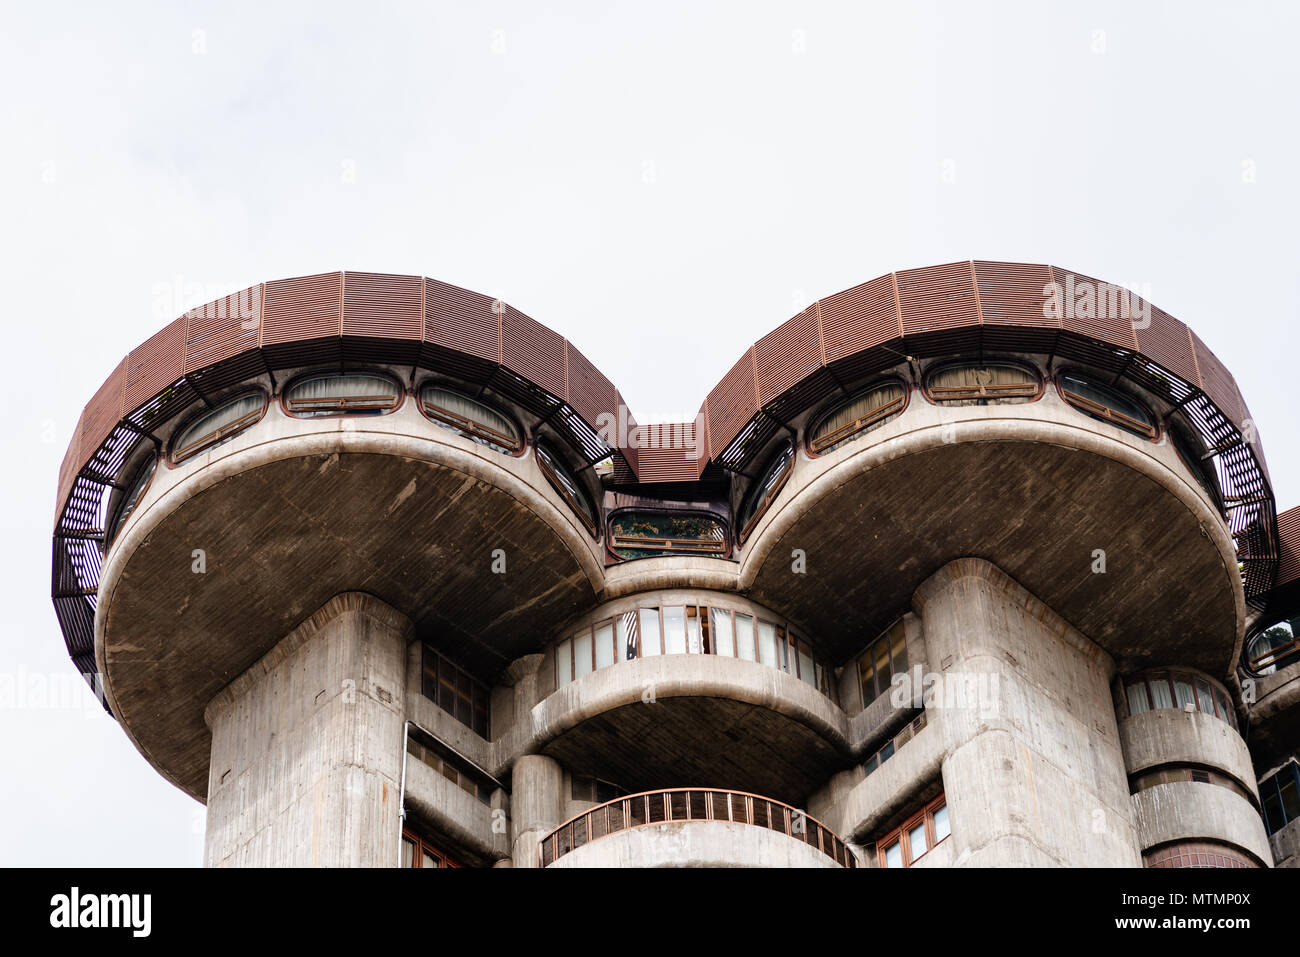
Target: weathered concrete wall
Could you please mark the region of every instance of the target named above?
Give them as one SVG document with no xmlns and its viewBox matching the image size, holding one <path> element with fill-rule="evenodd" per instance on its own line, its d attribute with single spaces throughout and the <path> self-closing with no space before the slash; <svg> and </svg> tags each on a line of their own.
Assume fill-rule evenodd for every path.
<svg viewBox="0 0 1300 957">
<path fill-rule="evenodd" d="M 1231 776 L 1258 797 L 1258 788 L 1249 752 L 1241 736 L 1220 718 L 1200 712 L 1168 708 L 1148 711 L 1121 719 L 1119 723 L 1120 736 L 1128 773 L 1132 775 L 1149 768 L 1164 764 L 1186 764 L 1205 765 L 1219 770 Z"/>
<path fill-rule="evenodd" d="M 396 866 L 399 852 L 399 796 L 405 699 L 406 648 L 412 625 L 403 615 L 369 595 L 348 592 L 332 599 L 210 702 L 204 714 L 212 733 L 205 863 L 210 866 Z"/>
<path fill-rule="evenodd" d="M 549 868 L 621 867 L 626 868 L 664 867 L 728 867 L 837 868 L 841 865 L 804 842 L 765 828 L 725 821 L 681 821 L 642 826 L 600 838 L 559 858 Z"/>
<path fill-rule="evenodd" d="M 1269 841 L 1273 859 L 1276 867 L 1285 868 L 1300 868 L 1300 819 L 1289 823 L 1284 827 L 1270 836 Z"/>
<path fill-rule="evenodd" d="M 951 818 L 954 860 L 973 866 L 1140 866 L 1141 862 L 1109 683 L 1114 668 L 1110 657 L 994 566 L 980 559 L 963 559 L 948 564 L 920 586 L 913 603 L 923 620 L 928 657 L 944 684 L 944 700 L 927 707 L 929 732 L 943 740 L 942 780 Z M 1080 556 L 1080 574 L 1088 574 L 1088 554 Z M 965 687 L 965 701 L 950 692 Z"/>
<path fill-rule="evenodd" d="M 1144 789 L 1131 796 L 1141 845 L 1144 850 L 1172 841 L 1189 840 L 1213 840 L 1231 845 L 1248 852 L 1266 866 L 1271 866 L 1273 857 L 1261 818 L 1250 802 L 1230 789 L 1214 784 L 1185 781 L 1165 783 Z"/>
<path fill-rule="evenodd" d="M 422 823 L 432 828 L 480 864 L 491 864 L 510 857 L 509 822 L 508 810 L 503 806 L 501 814 L 494 817 L 493 807 L 484 804 L 421 761 L 408 757 L 406 780 L 406 803 L 409 810 L 414 811 Z"/>
</svg>

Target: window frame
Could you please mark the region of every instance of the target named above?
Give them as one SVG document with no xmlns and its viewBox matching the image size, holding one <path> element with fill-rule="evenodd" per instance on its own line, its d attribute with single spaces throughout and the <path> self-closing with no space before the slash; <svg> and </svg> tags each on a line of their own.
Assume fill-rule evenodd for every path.
<svg viewBox="0 0 1300 957">
<path fill-rule="evenodd" d="M 960 402 L 982 401 L 984 406 L 995 403 L 998 398 L 1028 399 L 1027 402 L 1015 404 L 1031 404 L 1038 401 L 1045 394 L 1046 386 L 1043 373 L 1034 365 L 1023 360 L 995 357 L 985 359 L 974 358 L 946 360 L 931 366 L 924 374 L 922 392 L 928 403 L 941 407 Z M 945 372 L 960 368 L 987 368 L 1003 366 L 1029 373 L 1035 382 L 1032 393 L 1007 394 L 1003 396 L 979 394 L 954 395 L 945 398 L 935 396 L 932 382 L 935 377 Z M 1023 390 L 1028 387 L 1028 383 L 1019 383 L 1013 387 Z M 956 391 L 959 387 L 939 387 L 944 389 Z"/>
<path fill-rule="evenodd" d="M 491 741 L 491 686 L 480 680 L 429 643 L 421 639 L 420 680 L 421 695 L 450 717 L 487 741 Z M 462 687 L 465 682 L 469 682 L 469 722 L 462 719 L 459 713 L 463 697 Z M 443 690 L 446 686 L 452 703 L 450 708 L 443 701 Z M 431 681 L 436 694 L 428 694 Z"/>
<path fill-rule="evenodd" d="M 522 457 L 527 451 L 529 444 L 526 431 L 516 417 L 493 403 L 486 402 L 436 378 L 424 378 L 414 391 L 415 404 L 425 418 L 472 440 L 476 438 L 486 443 L 500 454 L 516 458 Z M 430 388 L 437 389 L 459 396 L 495 413 L 510 422 L 517 432 L 517 438 L 506 436 L 486 427 L 462 418 L 455 413 L 439 407 L 436 413 L 428 409 L 423 393 Z"/>
<path fill-rule="evenodd" d="M 605 543 L 608 554 L 618 562 L 641 560 L 645 558 L 668 557 L 679 555 L 702 555 L 706 557 L 728 558 L 732 551 L 731 531 L 725 519 L 717 513 L 709 510 L 674 509 L 634 506 L 624 506 L 611 511 L 605 520 Z M 636 546 L 620 545 L 619 541 L 628 537 L 616 535 L 613 527 L 616 520 L 623 515 L 636 513 L 674 517 L 697 517 L 714 521 L 723 531 L 722 541 L 685 539 L 681 540 L 665 539 L 644 539 L 648 542 L 659 541 L 676 541 L 695 542 L 717 546 L 708 548 L 674 550 L 670 548 L 656 549 L 649 547 L 640 550 L 660 551 L 661 554 L 631 558 L 618 555 L 616 548 L 636 548 Z"/>
<path fill-rule="evenodd" d="M 900 375 L 889 375 L 873 380 L 865 386 L 855 390 L 848 398 L 840 398 L 828 404 L 811 420 L 814 424 L 805 430 L 804 449 L 812 459 L 831 454 L 839 444 L 854 441 L 890 420 L 905 413 L 910 404 L 912 385 Z M 815 432 L 828 420 L 866 394 L 892 384 L 902 388 L 902 396 L 861 417 L 820 439 L 814 439 Z M 892 405 L 902 402 L 897 409 L 891 410 Z M 830 438 L 842 432 L 843 436 L 836 438 Z"/>
<path fill-rule="evenodd" d="M 1178 701 L 1177 685 L 1180 680 L 1191 687 L 1191 697 L 1196 711 L 1219 719 L 1240 734 L 1236 711 L 1231 695 L 1216 682 L 1196 672 L 1173 668 L 1155 668 L 1120 677 L 1122 698 L 1127 719 L 1148 711 L 1172 710 L 1183 711 L 1186 707 Z M 1130 686 L 1141 686 L 1148 705 L 1145 711 L 1136 712 L 1132 710 L 1129 694 Z M 1172 706 L 1160 707 L 1155 706 L 1154 682 L 1166 682 Z M 1201 686 L 1209 690 L 1212 709 L 1207 711 L 1203 708 L 1200 694 Z"/>
<path fill-rule="evenodd" d="M 876 854 L 876 866 L 880 869 L 888 869 L 885 863 L 887 851 L 897 844 L 900 850 L 901 869 L 907 869 L 951 837 L 952 832 L 951 819 L 949 821 L 948 832 L 943 838 L 935 839 L 934 814 L 939 810 L 947 807 L 945 794 L 940 794 L 911 815 L 901 824 L 889 831 L 874 843 Z M 912 858 L 909 836 L 918 824 L 923 824 L 926 843 L 926 850 Z"/>
<path fill-rule="evenodd" d="M 891 637 L 895 629 L 901 627 L 904 653 L 908 656 L 907 669 L 911 668 L 912 664 L 904 615 L 899 617 L 883 630 L 860 652 L 852 659 L 862 702 L 862 707 L 864 711 L 888 692 L 889 686 L 877 692 L 875 696 L 867 700 L 862 678 L 861 663 L 864 658 L 870 661 L 874 681 L 878 673 L 875 664 L 875 655 L 871 652 L 882 642 L 886 643 L 891 674 L 890 686 L 892 686 L 893 675 L 899 673 L 895 668 Z"/>
<path fill-rule="evenodd" d="M 294 376 L 279 391 L 278 399 L 281 410 L 287 417 L 298 420 L 327 420 L 363 414 L 373 414 L 377 417 L 398 411 L 405 403 L 407 393 L 404 385 L 397 377 L 385 370 L 368 368 L 324 369 L 317 368 Z M 348 408 L 348 400 L 345 396 L 333 401 L 340 403 L 337 411 L 319 410 L 322 414 L 303 414 L 304 410 L 294 410 L 288 395 L 292 390 L 313 379 L 328 378 L 345 378 L 352 376 L 364 376 L 386 379 L 395 387 L 396 393 L 392 398 L 391 405 L 380 406 L 376 405 Z M 359 397 L 375 400 L 380 397 Z"/>
<path fill-rule="evenodd" d="M 589 491 L 565 459 L 558 454 L 550 443 L 539 441 L 533 445 L 534 459 L 547 481 L 589 532 L 593 538 L 598 540 L 600 536 L 600 510 L 592 500 Z M 573 495 L 563 482 L 554 474 L 552 466 L 547 464 L 548 460 L 568 471 L 578 492 L 591 511 L 589 516 L 574 499 Z"/>
<path fill-rule="evenodd" d="M 466 866 L 457 861 L 444 850 L 409 827 L 402 827 L 402 842 L 409 842 L 413 845 L 412 862 L 409 868 L 403 863 L 403 869 L 423 869 L 423 852 L 429 852 L 430 856 L 439 860 L 439 868 L 451 868 L 462 869 Z"/>
<path fill-rule="evenodd" d="M 260 423 L 265 416 L 270 404 L 270 397 L 264 388 L 257 386 L 250 389 L 243 389 L 224 396 L 221 400 L 191 416 L 187 417 L 174 431 L 167 443 L 165 457 L 168 468 L 177 468 L 230 438 L 238 435 Z M 182 449 L 177 449 L 177 442 L 192 426 L 210 414 L 251 395 L 258 395 L 263 399 L 260 410 L 252 411 L 189 444 Z"/>
<path fill-rule="evenodd" d="M 1135 396 L 1084 371 L 1072 368 L 1057 370 L 1053 377 L 1057 392 L 1063 402 L 1081 413 L 1154 443 L 1158 443 L 1163 434 L 1159 418 L 1149 404 Z M 1066 377 L 1078 378 L 1104 393 L 1108 392 L 1128 400 L 1146 412 L 1152 424 L 1148 425 L 1085 397 L 1068 391 L 1063 382 Z"/>
</svg>

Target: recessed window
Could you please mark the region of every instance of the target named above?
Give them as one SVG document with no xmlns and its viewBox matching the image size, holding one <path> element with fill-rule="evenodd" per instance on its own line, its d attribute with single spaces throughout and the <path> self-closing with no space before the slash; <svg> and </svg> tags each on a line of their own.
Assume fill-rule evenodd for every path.
<svg viewBox="0 0 1300 957">
<path fill-rule="evenodd" d="M 173 464 L 178 464 L 195 455 L 221 445 L 260 420 L 266 409 L 266 398 L 260 391 L 243 395 L 227 402 L 195 419 L 178 434 L 172 445 L 171 459 Z"/>
<path fill-rule="evenodd" d="M 626 560 L 669 555 L 693 554 L 724 557 L 729 551 L 726 525 L 716 517 L 702 513 L 626 510 L 617 512 L 610 519 L 609 547 L 618 558 Z"/>
<path fill-rule="evenodd" d="M 151 453 L 136 470 L 118 503 L 105 540 L 105 546 L 115 539 L 120 529 L 134 510 L 150 483 L 156 468 L 157 456 Z"/>
<path fill-rule="evenodd" d="M 403 829 L 402 844 L 403 868 L 459 868 L 463 866 L 435 845 L 408 829 Z"/>
<path fill-rule="evenodd" d="M 422 691 L 425 696 L 458 721 L 473 730 L 483 738 L 489 738 L 490 689 L 426 643 L 422 647 Z"/>
<path fill-rule="evenodd" d="M 506 454 L 518 454 L 523 448 L 523 440 L 519 429 L 510 418 L 483 403 L 431 383 L 420 390 L 420 406 L 423 413 L 437 423 L 481 444 Z"/>
<path fill-rule="evenodd" d="M 750 491 L 740 515 L 741 537 L 742 541 L 748 536 L 776 498 L 789 477 L 794 456 L 793 446 L 787 444 L 771 458 Z"/>
<path fill-rule="evenodd" d="M 1154 439 L 1158 433 L 1153 416 L 1144 406 L 1116 389 L 1071 373 L 1062 373 L 1059 377 L 1060 392 L 1064 400 L 1086 414 L 1146 438 Z"/>
<path fill-rule="evenodd" d="M 1016 404 L 1030 402 L 1039 396 L 1040 381 L 1036 371 L 1013 363 L 998 363 L 968 363 L 944 366 L 932 372 L 927 381 L 927 394 L 931 401 L 944 405 L 967 406 L 997 404 Z"/>
<path fill-rule="evenodd" d="M 556 454 L 552 453 L 546 446 L 539 444 L 536 448 L 537 460 L 543 473 L 551 484 L 588 529 L 593 536 L 597 535 L 598 525 L 594 509 L 576 477 Z"/>
<path fill-rule="evenodd" d="M 1281 770 L 1259 782 L 1259 788 L 1267 831 L 1271 835 L 1300 818 L 1300 766 L 1292 759 Z"/>
<path fill-rule="evenodd" d="M 864 709 L 890 689 L 894 674 L 906 674 L 908 667 L 906 635 L 904 622 L 900 619 L 862 653 L 858 660 L 858 671 Z"/>
<path fill-rule="evenodd" d="M 891 380 L 868 389 L 822 418 L 812 432 L 809 441 L 809 450 L 814 454 L 827 454 L 855 438 L 883 425 L 902 413 L 907 401 L 907 391 L 900 382 Z"/>
<path fill-rule="evenodd" d="M 1222 689 L 1201 676 L 1185 672 L 1156 670 L 1124 678 L 1124 694 L 1129 717 L 1146 711 L 1167 709 L 1196 710 L 1217 717 L 1237 729 L 1237 717 L 1230 698 Z"/>
<path fill-rule="evenodd" d="M 945 797 L 941 795 L 915 814 L 899 828 L 891 831 L 876 842 L 877 856 L 877 866 L 885 868 L 903 868 L 913 866 L 927 853 L 949 836 L 951 831 Z"/>
<path fill-rule="evenodd" d="M 1280 621 L 1270 626 L 1252 638 L 1248 647 L 1248 668 L 1258 675 L 1267 675 L 1300 661 L 1300 644 L 1297 640 L 1297 632 L 1300 628 L 1300 615 L 1293 619 Z"/>
<path fill-rule="evenodd" d="M 302 418 L 356 414 L 381 414 L 394 410 L 401 404 L 402 391 L 396 382 L 383 375 L 361 373 L 314 375 L 298 380 L 290 385 L 284 392 L 284 407 L 289 414 Z"/>
</svg>

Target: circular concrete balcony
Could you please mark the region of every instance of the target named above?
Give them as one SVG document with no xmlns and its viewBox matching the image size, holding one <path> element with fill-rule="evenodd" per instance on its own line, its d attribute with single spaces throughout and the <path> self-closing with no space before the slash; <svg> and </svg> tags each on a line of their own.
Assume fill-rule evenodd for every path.
<svg viewBox="0 0 1300 957">
<path fill-rule="evenodd" d="M 338 593 L 359 590 L 404 611 L 422 632 L 458 636 L 461 663 L 486 674 L 535 649 L 518 616 L 537 626 L 556 625 L 593 601 L 599 587 L 600 566 L 596 542 L 547 482 L 531 455 L 505 456 L 427 421 L 410 400 L 393 413 L 375 417 L 292 419 L 273 405 L 261 421 L 224 443 L 174 466 L 162 465 L 111 543 L 101 572 L 95 622 L 95 651 L 110 706 L 139 748 L 167 777 L 197 798 L 207 792 L 208 735 L 201 716 L 204 705 L 308 615 Z M 494 553 L 500 548 L 507 574 L 494 573 Z"/>
<path fill-rule="evenodd" d="M 789 805 L 756 795 L 733 791 L 685 788 L 651 791 L 620 798 L 589 809 L 544 836 L 538 848 L 541 867 L 857 867 L 857 859 L 845 843 L 822 824 Z"/>
</svg>

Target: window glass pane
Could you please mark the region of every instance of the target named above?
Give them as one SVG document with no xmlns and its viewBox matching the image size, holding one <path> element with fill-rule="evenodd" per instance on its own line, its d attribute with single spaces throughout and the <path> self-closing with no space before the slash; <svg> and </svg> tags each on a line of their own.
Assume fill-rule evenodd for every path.
<svg viewBox="0 0 1300 957">
<path fill-rule="evenodd" d="M 906 639 L 906 631 L 904 622 L 900 621 L 890 629 L 891 661 L 892 674 L 898 674 L 907 672 L 908 665 Z"/>
<path fill-rule="evenodd" d="M 1152 698 L 1152 708 L 1157 709 L 1164 709 L 1174 707 L 1173 695 L 1168 678 L 1164 673 L 1150 675 L 1148 681 Z"/>
<path fill-rule="evenodd" d="M 1268 788 L 1261 788 L 1261 792 L 1265 821 L 1269 835 L 1281 829 L 1287 822 L 1287 818 L 1282 809 L 1280 794 L 1270 781 Z"/>
<path fill-rule="evenodd" d="M 894 743 L 892 740 L 878 751 L 880 764 L 884 763 L 894 755 L 895 749 Z"/>
<path fill-rule="evenodd" d="M 638 621 L 637 613 L 633 611 L 622 614 L 616 619 L 616 652 L 618 661 L 625 661 L 636 657 L 636 637 Z"/>
<path fill-rule="evenodd" d="M 824 454 L 842 446 L 849 441 L 876 428 L 895 417 L 902 409 L 904 394 L 902 387 L 898 383 L 890 382 L 865 392 L 834 412 L 819 423 L 810 441 L 810 446 L 815 453 Z"/>
<path fill-rule="evenodd" d="M 775 667 L 779 667 L 776 630 L 776 625 L 770 622 L 759 620 L 757 624 L 759 659 L 762 663 Z"/>
<path fill-rule="evenodd" d="M 732 613 L 728 610 L 716 608 L 711 608 L 711 627 L 715 653 L 722 656 L 735 657 L 735 643 L 732 628 Z"/>
<path fill-rule="evenodd" d="M 658 608 L 644 608 L 639 610 L 640 633 L 639 638 L 639 652 L 641 656 L 662 655 L 659 614 Z"/>
<path fill-rule="evenodd" d="M 1146 409 L 1120 392 L 1103 385 L 1068 374 L 1062 374 L 1061 379 L 1062 389 L 1067 399 L 1086 411 L 1139 433 L 1154 430 L 1152 419 Z M 1119 421 L 1115 419 L 1115 413 L 1123 418 Z M 1131 420 L 1132 424 L 1125 424 L 1124 419 Z"/>
<path fill-rule="evenodd" d="M 595 633 L 596 668 L 599 669 L 614 664 L 613 620 L 607 620 L 596 624 Z"/>
<path fill-rule="evenodd" d="M 901 843 L 896 842 L 885 849 L 885 868 L 899 868 L 903 867 L 902 858 Z"/>
<path fill-rule="evenodd" d="M 1136 715 L 1150 710 L 1146 686 L 1144 682 L 1135 682 L 1127 686 L 1128 707 L 1130 715 Z"/>
<path fill-rule="evenodd" d="M 232 438 L 255 420 L 260 414 L 264 405 L 263 395 L 257 393 L 251 393 L 233 400 L 202 416 L 184 429 L 174 442 L 173 460 L 180 461 L 198 452 L 216 447 Z"/>
<path fill-rule="evenodd" d="M 931 399 L 942 404 L 964 406 L 997 403 L 1015 404 L 1032 401 L 1038 390 L 1038 376 L 1025 369 L 1013 365 L 990 364 L 986 365 L 961 365 L 941 370 L 929 378 L 928 387 Z"/>
<path fill-rule="evenodd" d="M 1194 704 L 1194 697 L 1191 683 L 1185 679 L 1176 676 L 1174 680 L 1176 705 L 1181 709 L 1190 704 Z"/>
<path fill-rule="evenodd" d="M 1216 687 L 1213 689 L 1215 702 L 1219 715 L 1227 721 L 1232 714 L 1232 708 L 1224 693 Z"/>
<path fill-rule="evenodd" d="M 927 851 L 924 822 L 923 821 L 908 831 L 908 835 L 909 847 L 911 860 L 915 861 Z"/>
<path fill-rule="evenodd" d="M 410 839 L 403 837 L 402 842 L 402 859 L 404 868 L 414 868 L 414 859 L 415 845 Z"/>
<path fill-rule="evenodd" d="M 422 855 L 422 868 L 438 868 L 438 859 L 427 850 L 423 850 Z"/>
<path fill-rule="evenodd" d="M 151 454 L 148 458 L 137 470 L 133 477 L 130 485 L 120 501 L 113 522 L 106 540 L 111 542 L 116 536 L 119 529 L 134 510 L 143 492 L 148 485 L 156 467 L 157 457 Z"/>
<path fill-rule="evenodd" d="M 1300 795 L 1298 791 L 1296 779 L 1292 774 L 1288 774 L 1284 771 L 1278 778 L 1279 782 L 1278 792 L 1280 797 L 1280 804 L 1286 823 L 1300 819 Z"/>
<path fill-rule="evenodd" d="M 367 374 L 331 374 L 311 377 L 293 384 L 285 393 L 285 402 L 291 414 L 297 417 L 311 417 L 344 413 L 375 413 L 395 408 L 398 403 L 399 391 L 396 383 L 383 376 Z"/>
<path fill-rule="evenodd" d="M 869 651 L 858 658 L 858 668 L 864 708 L 872 703 L 876 697 L 873 660 Z"/>
<path fill-rule="evenodd" d="M 889 656 L 889 643 L 887 638 L 879 641 L 873 646 L 873 654 L 876 677 L 876 692 L 877 696 L 889 690 L 891 675 Z"/>
<path fill-rule="evenodd" d="M 573 681 L 572 650 L 572 639 L 565 639 L 556 646 L 557 685 L 562 686 Z"/>
<path fill-rule="evenodd" d="M 816 687 L 816 679 L 814 665 L 810 650 L 803 642 L 798 642 L 798 653 L 799 675 L 800 679 L 807 683 Z"/>
<path fill-rule="evenodd" d="M 687 649 L 688 653 L 697 654 L 702 653 L 702 643 L 699 612 L 697 606 L 687 606 L 686 611 Z"/>
<path fill-rule="evenodd" d="M 680 654 L 686 652 L 685 611 L 684 606 L 664 606 L 662 610 L 665 645 L 665 654 Z"/>
<path fill-rule="evenodd" d="M 1215 708 L 1210 686 L 1205 682 L 1197 679 L 1196 686 L 1199 710 L 1210 715 L 1215 715 Z"/>
<path fill-rule="evenodd" d="M 592 671 L 592 640 L 590 631 L 584 631 L 574 637 L 574 664 L 575 678 L 582 677 Z"/>
<path fill-rule="evenodd" d="M 753 617 L 745 614 L 735 613 L 735 626 L 738 658 L 751 661 L 757 661 L 755 638 L 755 626 Z"/>
<path fill-rule="evenodd" d="M 936 809 L 933 813 L 933 820 L 936 844 L 950 834 L 950 828 L 947 808 L 946 804 Z"/>
<path fill-rule="evenodd" d="M 593 527 L 596 525 L 595 514 L 589 500 L 571 471 L 554 455 L 543 446 L 539 445 L 536 449 L 537 458 L 547 476 L 570 503 Z"/>
<path fill-rule="evenodd" d="M 725 556 L 727 552 L 727 536 L 725 527 L 719 520 L 703 513 L 665 513 L 645 511 L 622 511 L 615 514 L 610 521 L 610 548 L 621 558 L 628 560 L 674 554 L 691 554 Z"/>
<path fill-rule="evenodd" d="M 864 776 L 868 776 L 878 768 L 879 762 L 878 754 L 873 754 L 864 765 Z"/>
<path fill-rule="evenodd" d="M 739 525 L 742 534 L 746 533 L 757 515 L 761 515 L 774 497 L 775 491 L 783 479 L 793 457 L 793 447 L 788 445 L 771 459 L 760 480 L 754 484 L 747 497 L 745 505 L 742 510 Z"/>
<path fill-rule="evenodd" d="M 435 422 L 476 442 L 504 453 L 515 453 L 523 446 L 517 429 L 511 420 L 480 402 L 439 387 L 430 385 L 421 390 L 422 408 Z"/>
</svg>

